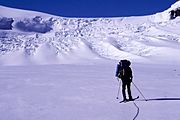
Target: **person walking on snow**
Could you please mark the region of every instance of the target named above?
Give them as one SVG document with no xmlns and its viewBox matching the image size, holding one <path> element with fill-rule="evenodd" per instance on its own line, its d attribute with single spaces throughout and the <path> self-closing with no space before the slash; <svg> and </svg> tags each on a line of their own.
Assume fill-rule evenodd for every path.
<svg viewBox="0 0 180 120">
<path fill-rule="evenodd" d="M 120 61 L 117 67 L 116 73 L 116 77 L 118 77 L 118 81 L 120 78 L 122 82 L 122 89 L 123 101 L 132 101 L 133 99 L 131 93 L 131 84 L 133 76 L 132 75 L 132 71 L 130 67 L 131 63 L 129 60 L 120 60 Z M 129 99 L 126 98 L 126 89 L 127 87 L 127 91 Z"/>
</svg>

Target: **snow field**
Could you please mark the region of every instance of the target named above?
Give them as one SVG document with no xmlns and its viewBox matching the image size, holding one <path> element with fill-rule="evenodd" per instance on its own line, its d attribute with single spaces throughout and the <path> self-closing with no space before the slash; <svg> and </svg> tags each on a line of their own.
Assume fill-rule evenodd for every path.
<svg viewBox="0 0 180 120">
<path fill-rule="evenodd" d="M 137 109 L 132 102 L 119 104 L 119 100 L 121 99 L 121 92 L 118 101 L 116 98 L 118 87 L 118 82 L 114 77 L 116 65 L 116 62 L 108 61 L 101 62 L 91 61 L 92 65 L 54 65 L 32 66 L 1 66 L 0 86 L 0 113 L 1 119 L 12 120 L 50 120 L 48 119 L 55 120 L 59 119 L 68 120 L 72 119 L 75 120 L 117 120 L 121 119 L 125 120 L 129 120 L 133 119 L 137 112 Z M 166 65 L 146 64 L 132 63 L 132 66 L 134 77 L 133 81 L 138 87 L 149 101 L 140 101 L 144 99 L 139 93 L 136 88 L 132 85 L 132 93 L 134 97 L 138 95 L 140 96 L 139 101 L 134 101 L 140 109 L 137 119 L 150 120 L 178 120 L 179 118 L 180 93 L 178 92 L 180 83 L 179 84 L 180 72 L 179 65 Z"/>
</svg>

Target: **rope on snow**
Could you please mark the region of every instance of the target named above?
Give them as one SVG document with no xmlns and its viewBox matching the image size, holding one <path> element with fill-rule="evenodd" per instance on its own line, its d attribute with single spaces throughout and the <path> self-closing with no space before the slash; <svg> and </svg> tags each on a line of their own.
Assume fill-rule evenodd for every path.
<svg viewBox="0 0 180 120">
<path fill-rule="evenodd" d="M 137 112 L 133 119 L 134 120 L 138 117 L 140 109 L 139 108 L 135 102 L 133 100 L 133 103 L 137 109 Z"/>
</svg>

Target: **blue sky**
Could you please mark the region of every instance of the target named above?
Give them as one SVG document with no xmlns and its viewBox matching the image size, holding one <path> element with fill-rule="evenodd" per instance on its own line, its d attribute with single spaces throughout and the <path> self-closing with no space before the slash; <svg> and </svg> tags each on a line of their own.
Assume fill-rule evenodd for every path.
<svg viewBox="0 0 180 120">
<path fill-rule="evenodd" d="M 168 8 L 174 3 L 178 0 L 0 0 L 0 5 L 3 5 L 18 8 L 32 10 L 44 12 L 56 15 L 70 17 L 112 17 L 131 16 L 148 15 L 163 11 Z"/>
</svg>

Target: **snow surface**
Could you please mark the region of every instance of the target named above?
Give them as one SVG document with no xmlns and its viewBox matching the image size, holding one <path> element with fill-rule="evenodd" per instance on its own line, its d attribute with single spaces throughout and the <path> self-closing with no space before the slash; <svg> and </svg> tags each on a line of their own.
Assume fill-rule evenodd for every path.
<svg viewBox="0 0 180 120">
<path fill-rule="evenodd" d="M 138 87 L 149 101 L 144 101 L 141 95 L 132 84 L 132 93 L 134 97 L 140 95 L 139 101 L 134 101 L 139 108 L 139 113 L 137 114 L 138 110 L 132 102 L 126 103 L 118 103 L 122 98 L 120 92 L 119 100 L 116 99 L 118 88 L 118 81 L 114 77 L 116 65 L 116 61 L 97 61 L 95 62 L 91 62 L 91 65 L 77 65 L 73 64 L 59 65 L 26 66 L 0 66 L 0 116 L 1 120 L 133 120 L 137 113 L 136 120 L 180 120 L 180 94 L 179 90 L 180 82 L 179 83 L 180 75 L 180 65 L 161 65 L 132 63 L 132 66 L 134 77 L 133 81 Z"/>
<path fill-rule="evenodd" d="M 180 75 L 180 19 L 178 16 L 175 20 L 170 20 L 169 11 L 180 7 L 180 0 L 164 11 L 153 15 L 136 17 L 98 18 L 68 18 L 56 16 L 38 12 L 21 10 L 0 6 L 0 18 L 5 18 L 1 25 L 5 25 L 8 20 L 15 20 L 12 24 L 12 29 L 6 30 L 0 29 L 0 120 L 134 120 L 180 120 L 180 94 L 179 90 L 180 82 L 179 83 Z M 134 97 L 139 95 L 140 99 L 134 102 L 124 103 L 120 104 L 119 102 L 122 98 L 120 93 L 119 100 L 116 99 L 117 95 L 119 82 L 114 78 L 116 65 L 120 59 L 131 59 L 134 78 L 133 80 L 144 95 L 148 101 L 144 101 L 144 99 L 133 84 L 132 86 L 132 93 Z"/>
</svg>

